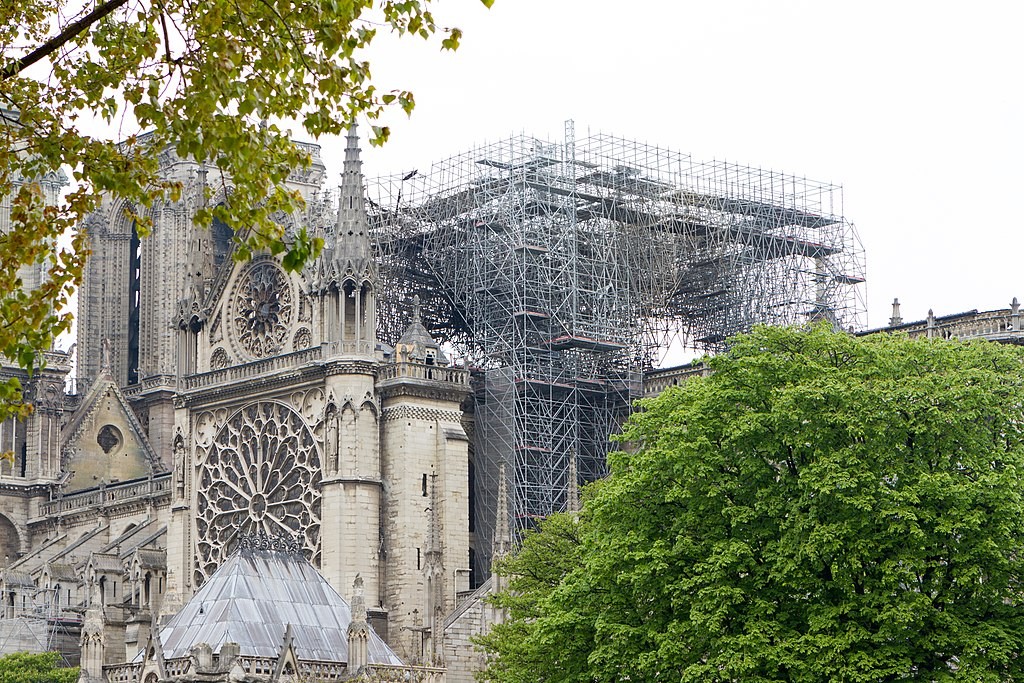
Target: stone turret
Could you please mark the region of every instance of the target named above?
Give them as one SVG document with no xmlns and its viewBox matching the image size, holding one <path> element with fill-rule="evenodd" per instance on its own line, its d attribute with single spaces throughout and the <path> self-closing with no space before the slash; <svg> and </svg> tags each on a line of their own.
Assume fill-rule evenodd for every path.
<svg viewBox="0 0 1024 683">
<path fill-rule="evenodd" d="M 889 321 L 889 325 L 892 327 L 902 324 L 903 320 L 900 314 L 900 304 L 898 298 L 894 298 L 892 305 L 892 315 Z"/>
<path fill-rule="evenodd" d="M 395 357 L 398 362 L 410 362 L 445 367 L 449 366 L 449 361 L 442 348 L 431 336 L 423 324 L 420 308 L 420 301 L 418 296 L 414 296 L 412 320 L 396 344 L 395 349 Z"/>
<path fill-rule="evenodd" d="M 416 301 L 414 315 L 395 347 L 394 359 L 380 367 L 378 389 L 382 405 L 381 455 L 385 484 L 389 494 L 384 513 L 384 534 L 387 557 L 385 602 L 388 612 L 389 634 L 400 653 L 408 658 L 426 657 L 437 662 L 442 656 L 440 635 L 443 615 L 454 608 L 456 595 L 469 589 L 469 532 L 467 515 L 469 470 L 468 439 L 461 423 L 461 403 L 469 395 L 469 372 L 451 365 L 439 345 L 422 325 Z"/>
<path fill-rule="evenodd" d="M 372 251 L 364 202 L 364 181 L 362 173 L 357 129 L 354 123 L 347 134 L 342 180 L 339 190 L 337 218 L 333 238 L 328 240 L 324 250 L 312 268 L 313 293 L 321 298 L 321 336 L 333 355 L 373 357 L 376 344 L 376 303 L 377 269 Z"/>
</svg>

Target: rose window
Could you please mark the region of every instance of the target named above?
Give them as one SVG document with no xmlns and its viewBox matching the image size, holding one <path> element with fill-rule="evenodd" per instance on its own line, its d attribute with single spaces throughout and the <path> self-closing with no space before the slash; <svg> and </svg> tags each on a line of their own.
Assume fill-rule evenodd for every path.
<svg viewBox="0 0 1024 683">
<path fill-rule="evenodd" d="M 279 352 L 287 339 L 292 316 L 292 298 L 287 275 L 272 261 L 254 262 L 240 280 L 236 292 L 234 323 L 237 339 L 248 354 L 255 358 L 263 358 Z"/>
<path fill-rule="evenodd" d="M 281 403 L 261 402 L 247 406 L 228 420 L 219 431 L 201 459 L 197 508 L 197 584 L 201 584 L 236 546 L 238 535 L 296 536 L 307 557 L 319 565 L 320 501 L 320 461 L 314 436 L 299 414 Z"/>
</svg>

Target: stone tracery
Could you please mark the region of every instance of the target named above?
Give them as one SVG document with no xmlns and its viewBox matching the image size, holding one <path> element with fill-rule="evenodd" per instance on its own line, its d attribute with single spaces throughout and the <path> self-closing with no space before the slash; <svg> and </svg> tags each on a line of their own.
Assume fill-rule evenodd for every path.
<svg viewBox="0 0 1024 683">
<path fill-rule="evenodd" d="M 283 348 L 288 337 L 293 315 L 293 304 L 290 284 L 284 271 L 272 260 L 254 261 L 241 276 L 236 289 L 233 321 L 236 339 L 246 353 L 255 358 L 265 358 L 278 352 Z"/>
<path fill-rule="evenodd" d="M 296 535 L 304 552 L 315 564 L 319 564 L 321 503 L 319 493 L 321 476 L 319 450 L 314 436 L 299 414 L 283 404 L 275 402 L 257 402 L 247 406 L 231 417 L 220 429 L 202 458 L 199 474 L 199 489 L 196 513 L 198 530 L 196 581 L 200 583 L 211 574 L 236 544 L 239 534 Z"/>
</svg>

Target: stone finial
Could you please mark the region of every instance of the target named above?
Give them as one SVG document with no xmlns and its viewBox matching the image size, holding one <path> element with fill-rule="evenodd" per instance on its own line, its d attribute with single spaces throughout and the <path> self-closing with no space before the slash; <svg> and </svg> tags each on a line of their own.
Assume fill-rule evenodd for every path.
<svg viewBox="0 0 1024 683">
<path fill-rule="evenodd" d="M 927 319 L 926 321 L 927 337 L 930 338 L 934 337 L 935 333 L 936 323 L 934 314 L 933 309 L 929 309 Z"/>
<path fill-rule="evenodd" d="M 364 581 L 358 572 L 353 582 L 352 615 L 352 623 L 365 623 L 367 620 L 367 612 L 365 603 L 364 588 Z"/>
<path fill-rule="evenodd" d="M 889 326 L 894 327 L 902 324 L 903 320 L 900 313 L 900 304 L 898 298 L 894 298 L 892 305 L 892 315 L 889 321 Z"/>
<path fill-rule="evenodd" d="M 567 497 L 566 508 L 569 513 L 577 515 L 580 511 L 580 502 L 578 482 L 577 457 L 575 448 L 570 450 L 569 457 Z"/>
<path fill-rule="evenodd" d="M 358 573 L 353 583 L 352 612 L 352 619 L 349 624 L 347 636 L 348 642 L 348 660 L 347 664 L 350 675 L 357 672 L 368 664 L 368 651 L 369 629 L 363 589 L 363 580 Z"/>
<path fill-rule="evenodd" d="M 1011 303 L 1011 331 L 1021 331 L 1020 318 L 1020 304 L 1017 297 L 1014 297 Z"/>
<path fill-rule="evenodd" d="M 509 526 L 509 514 L 505 466 L 502 462 L 499 466 L 499 477 L 497 498 L 495 532 L 492 547 L 492 559 L 498 559 L 506 556 L 511 549 L 511 536 Z"/>
<path fill-rule="evenodd" d="M 364 202 L 364 190 L 357 128 L 354 122 L 349 129 L 346 141 L 345 156 L 343 164 L 342 181 L 339 191 L 335 243 L 335 260 L 342 264 L 351 263 L 362 267 L 368 264 L 363 262 L 370 258 L 370 246 Z"/>
<path fill-rule="evenodd" d="M 420 298 L 418 294 L 414 294 L 413 298 L 413 302 L 412 321 L 422 321 L 421 308 L 421 303 Z"/>
</svg>

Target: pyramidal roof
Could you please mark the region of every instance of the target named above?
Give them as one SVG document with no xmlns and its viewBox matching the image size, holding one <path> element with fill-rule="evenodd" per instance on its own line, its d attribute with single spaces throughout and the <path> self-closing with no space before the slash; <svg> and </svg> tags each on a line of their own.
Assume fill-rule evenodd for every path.
<svg viewBox="0 0 1024 683">
<path fill-rule="evenodd" d="M 420 309 L 420 301 L 418 295 L 413 296 L 413 311 L 411 320 L 396 344 L 396 349 L 404 349 L 407 353 L 411 351 L 415 355 L 417 360 L 423 360 L 423 355 L 427 349 L 434 349 L 437 354 L 437 362 L 442 365 L 447 365 L 448 360 L 441 347 L 432 337 L 423 324 Z"/>
<path fill-rule="evenodd" d="M 238 643 L 242 656 L 276 657 L 280 654 L 286 631 L 290 625 L 292 633 L 292 645 L 298 659 L 348 663 L 348 627 L 352 619 L 350 606 L 315 568 L 300 553 L 244 548 L 228 558 L 159 633 L 165 659 L 186 657 L 194 645 L 207 642 L 215 653 L 226 642 Z M 368 663 L 402 665 L 401 660 L 371 628 L 368 646 Z"/>
</svg>

